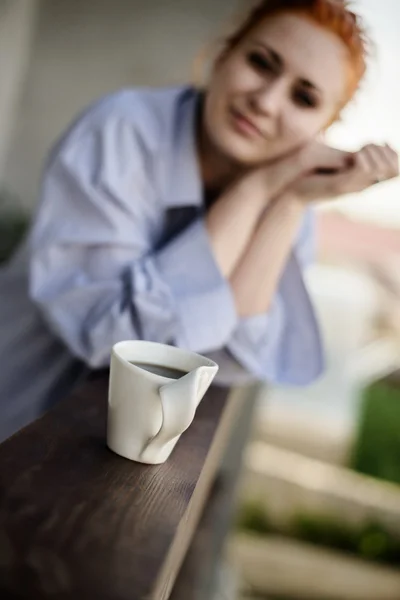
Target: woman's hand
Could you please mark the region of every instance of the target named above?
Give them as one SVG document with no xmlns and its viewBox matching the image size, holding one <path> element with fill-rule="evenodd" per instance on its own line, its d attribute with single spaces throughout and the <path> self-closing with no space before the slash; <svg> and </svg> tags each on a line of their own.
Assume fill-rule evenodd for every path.
<svg viewBox="0 0 400 600">
<path fill-rule="evenodd" d="M 333 199 L 342 195 L 361 192 L 375 184 L 397 177 L 399 173 L 399 158 L 397 153 L 387 145 L 381 146 L 371 144 L 363 147 L 360 151 L 347 155 L 347 164 L 344 168 L 332 169 L 318 168 L 299 178 L 290 188 L 298 200 L 305 203 L 322 200 Z"/>
<path fill-rule="evenodd" d="M 312 141 L 297 151 L 297 159 L 301 169 L 299 176 L 313 174 L 317 172 L 332 173 L 338 172 L 346 168 L 353 154 L 330 146 L 322 142 L 316 141 Z"/>
<path fill-rule="evenodd" d="M 253 170 L 246 174 L 242 180 L 247 193 L 252 196 L 257 188 L 264 190 L 266 204 L 276 197 L 289 190 L 302 177 L 309 174 L 318 172 L 331 173 L 337 173 L 345 169 L 351 156 L 349 152 L 330 147 L 323 143 L 313 141 L 274 161 Z"/>
</svg>

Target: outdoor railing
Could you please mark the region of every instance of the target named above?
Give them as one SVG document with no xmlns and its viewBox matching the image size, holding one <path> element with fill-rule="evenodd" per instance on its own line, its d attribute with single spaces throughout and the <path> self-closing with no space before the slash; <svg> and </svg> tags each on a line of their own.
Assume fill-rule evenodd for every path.
<svg viewBox="0 0 400 600">
<path fill-rule="evenodd" d="M 122 458 L 108 450 L 105 443 L 108 382 L 108 373 L 94 375 L 54 409 L 0 445 L 0 599 L 37 598 L 117 600 L 212 599 L 215 590 L 223 544 L 231 523 L 237 478 L 240 471 L 241 455 L 249 431 L 257 387 L 230 390 L 212 386 L 201 403 L 191 427 L 183 434 L 172 455 L 165 464 L 156 466 L 143 465 Z"/>
</svg>

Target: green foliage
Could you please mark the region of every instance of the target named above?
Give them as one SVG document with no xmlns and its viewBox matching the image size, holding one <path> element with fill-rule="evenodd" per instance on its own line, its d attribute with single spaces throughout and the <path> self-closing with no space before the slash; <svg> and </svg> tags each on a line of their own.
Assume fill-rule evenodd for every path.
<svg viewBox="0 0 400 600">
<path fill-rule="evenodd" d="M 350 467 L 359 472 L 373 477 L 400 484 L 400 384 L 387 380 L 383 380 L 374 383 L 366 389 L 362 401 L 362 405 L 358 431 L 350 462 Z"/>
<path fill-rule="evenodd" d="M 237 525 L 238 529 L 250 531 L 259 535 L 264 535 L 273 531 L 269 522 L 266 511 L 261 503 L 254 501 L 247 503 L 240 508 L 237 519 Z"/>
<path fill-rule="evenodd" d="M 400 539 L 392 534 L 378 522 L 365 522 L 359 526 L 351 525 L 334 516 L 308 513 L 297 513 L 285 528 L 276 526 L 268 516 L 268 512 L 263 503 L 252 501 L 244 504 L 241 508 L 237 522 L 238 529 L 250 532 L 257 535 L 277 534 L 323 547 L 329 548 L 357 556 L 364 559 L 394 566 L 400 566 Z"/>
<path fill-rule="evenodd" d="M 355 547 L 357 543 L 357 533 L 347 524 L 328 515 L 324 516 L 307 514 L 299 514 L 294 517 L 292 524 L 292 530 L 295 537 L 316 544 L 346 551 L 352 551 Z"/>
<path fill-rule="evenodd" d="M 386 530 L 383 526 L 376 522 L 366 522 L 359 526 L 353 526 L 329 515 L 324 516 L 304 514 L 295 518 L 292 530 L 296 538 L 313 543 L 357 555 L 365 559 L 395 565 L 400 565 L 400 540 Z"/>
<path fill-rule="evenodd" d="M 358 537 L 358 551 L 363 557 L 396 565 L 400 565 L 400 541 L 386 531 L 382 526 L 377 523 L 369 523 L 362 528 Z"/>
</svg>

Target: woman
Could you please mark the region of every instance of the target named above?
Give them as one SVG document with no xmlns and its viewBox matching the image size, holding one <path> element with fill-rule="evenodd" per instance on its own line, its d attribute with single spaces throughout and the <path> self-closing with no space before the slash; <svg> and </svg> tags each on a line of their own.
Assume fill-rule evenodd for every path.
<svg viewBox="0 0 400 600">
<path fill-rule="evenodd" d="M 365 72 L 366 45 L 358 20 L 343 3 L 326 0 L 270 0 L 260 2 L 224 45 L 216 60 L 204 92 L 189 86 L 170 89 L 131 89 L 116 93 L 91 106 L 69 129 L 52 153 L 44 174 L 40 206 L 30 236 L 28 270 L 25 265 L 26 251 L 19 254 L 2 275 L 3 305 L 0 324 L 2 333 L 1 420 L 0 437 L 5 437 L 44 411 L 74 385 L 87 368 L 107 367 L 112 344 L 122 339 L 144 339 L 173 344 L 211 355 L 221 364 L 221 379 L 258 378 L 298 385 L 309 383 L 319 375 L 323 366 L 320 338 L 314 314 L 301 274 L 313 255 L 312 202 L 362 190 L 398 174 L 397 154 L 387 146 L 370 145 L 351 155 L 328 147 L 317 140 L 353 96 Z"/>
</svg>

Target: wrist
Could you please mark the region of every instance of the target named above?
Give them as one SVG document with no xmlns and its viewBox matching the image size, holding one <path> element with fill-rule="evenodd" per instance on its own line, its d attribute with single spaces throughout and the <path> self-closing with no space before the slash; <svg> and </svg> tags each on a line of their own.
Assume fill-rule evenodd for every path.
<svg viewBox="0 0 400 600">
<path fill-rule="evenodd" d="M 280 159 L 277 163 L 272 164 L 265 169 L 264 177 L 266 188 L 269 192 L 270 198 L 274 198 L 285 194 L 294 183 L 303 175 L 307 172 L 307 161 L 305 157 L 302 153 L 304 151 L 296 151 L 295 153 Z"/>
<path fill-rule="evenodd" d="M 265 167 L 263 168 L 258 168 L 248 173 L 241 181 L 239 185 L 241 194 L 243 198 L 248 198 L 252 205 L 257 207 L 259 211 L 265 209 L 271 200 L 271 195 L 269 191 L 268 181 L 268 177 L 266 173 Z"/>
<path fill-rule="evenodd" d="M 283 210 L 288 214 L 295 216 L 302 216 L 305 210 L 305 204 L 300 196 L 294 192 L 288 191 L 277 198 L 277 202 L 281 205 Z"/>
<path fill-rule="evenodd" d="M 307 144 L 297 151 L 297 160 L 300 168 L 303 173 L 309 168 L 313 158 L 313 146 Z"/>
</svg>

